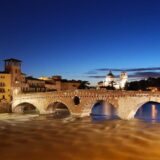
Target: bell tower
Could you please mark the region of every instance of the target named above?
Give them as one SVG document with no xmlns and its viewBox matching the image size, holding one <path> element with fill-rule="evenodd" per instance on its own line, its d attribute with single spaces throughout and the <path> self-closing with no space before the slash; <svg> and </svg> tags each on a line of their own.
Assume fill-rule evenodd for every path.
<svg viewBox="0 0 160 160">
<path fill-rule="evenodd" d="M 21 74 L 22 76 L 21 71 L 21 60 L 10 58 L 12 59 L 8 59 L 4 60 L 5 62 L 5 72 L 10 73 L 12 78 L 11 79 L 12 86 L 17 86 L 17 84 L 21 83 L 22 78 Z"/>
<path fill-rule="evenodd" d="M 128 80 L 128 76 L 126 72 L 122 72 L 120 76 L 120 88 L 123 89 L 124 89 L 126 84 Z"/>
</svg>

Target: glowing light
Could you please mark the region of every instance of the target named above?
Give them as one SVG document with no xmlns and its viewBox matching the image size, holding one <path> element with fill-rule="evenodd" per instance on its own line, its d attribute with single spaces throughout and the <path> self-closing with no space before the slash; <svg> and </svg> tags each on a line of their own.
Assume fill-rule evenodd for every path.
<svg viewBox="0 0 160 160">
<path fill-rule="evenodd" d="M 157 117 L 158 112 L 156 108 L 156 105 L 152 105 L 152 109 L 151 114 L 152 119 L 156 119 Z"/>
<path fill-rule="evenodd" d="M 18 92 L 18 89 L 15 89 L 15 93 L 17 96 Z"/>
</svg>

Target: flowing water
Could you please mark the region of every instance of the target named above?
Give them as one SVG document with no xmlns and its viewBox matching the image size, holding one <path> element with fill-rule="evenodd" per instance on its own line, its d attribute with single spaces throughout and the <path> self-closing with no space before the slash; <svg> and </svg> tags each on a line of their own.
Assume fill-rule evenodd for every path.
<svg viewBox="0 0 160 160">
<path fill-rule="evenodd" d="M 70 116 L 65 118 L 57 118 L 52 115 L 45 116 L 30 114 L 0 114 L 0 160 L 160 160 L 160 123 L 155 121 L 146 121 L 137 119 L 129 120 L 129 121 L 117 119 L 108 120 L 95 117 L 75 118 Z"/>
</svg>

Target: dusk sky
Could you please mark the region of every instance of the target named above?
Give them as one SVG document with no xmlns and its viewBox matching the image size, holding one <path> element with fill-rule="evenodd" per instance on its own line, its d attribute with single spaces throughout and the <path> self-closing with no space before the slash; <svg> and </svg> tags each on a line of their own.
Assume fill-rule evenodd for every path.
<svg viewBox="0 0 160 160">
<path fill-rule="evenodd" d="M 6 58 L 15 58 L 23 60 L 23 72 L 36 77 L 44 75 L 61 75 L 65 78 L 72 79 L 85 79 L 93 82 L 102 81 L 110 68 L 117 76 L 121 70 L 127 71 L 131 78 L 145 78 L 149 76 L 160 77 L 160 0 L 0 0 L 0 61 L 1 59 L 0 67 L 3 71 L 3 64 L 2 60 Z"/>
</svg>

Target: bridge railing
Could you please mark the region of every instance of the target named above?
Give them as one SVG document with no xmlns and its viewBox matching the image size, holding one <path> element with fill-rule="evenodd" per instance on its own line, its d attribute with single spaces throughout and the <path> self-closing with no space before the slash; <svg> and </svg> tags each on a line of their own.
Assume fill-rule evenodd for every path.
<svg viewBox="0 0 160 160">
<path fill-rule="evenodd" d="M 17 95 L 13 97 L 13 99 L 17 98 L 30 97 L 34 97 L 55 96 L 61 96 L 66 97 L 70 96 L 72 97 L 76 96 L 85 97 L 89 97 L 93 96 L 94 97 L 99 96 L 116 97 L 135 97 L 154 96 L 158 97 L 160 96 L 160 92 L 141 91 L 117 91 L 101 90 L 97 90 L 93 89 L 85 90 L 80 89 L 78 90 L 71 90 L 61 91 L 47 92 L 43 92 L 27 93 L 22 93 Z"/>
</svg>

